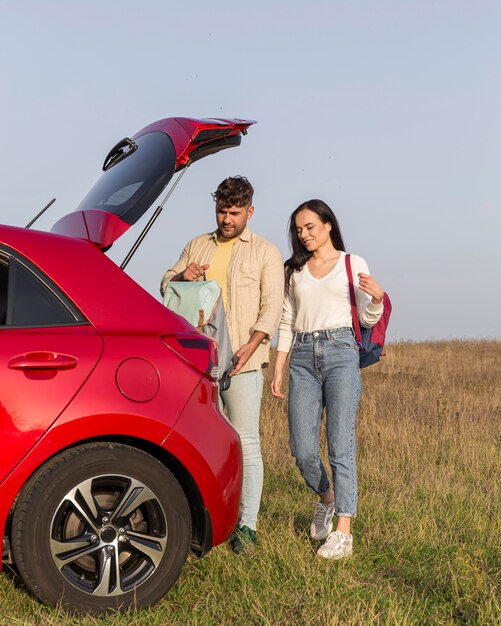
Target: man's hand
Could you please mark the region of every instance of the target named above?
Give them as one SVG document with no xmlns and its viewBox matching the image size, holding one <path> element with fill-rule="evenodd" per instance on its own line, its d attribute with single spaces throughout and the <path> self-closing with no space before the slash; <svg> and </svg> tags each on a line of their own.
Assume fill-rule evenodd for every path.
<svg viewBox="0 0 501 626">
<path fill-rule="evenodd" d="M 266 337 L 266 334 L 260 331 L 255 331 L 249 342 L 245 344 L 234 354 L 233 359 L 234 366 L 229 375 L 230 377 L 239 373 L 241 369 L 247 362 L 260 344 Z"/>
<path fill-rule="evenodd" d="M 186 269 L 175 276 L 170 280 L 175 281 L 193 281 L 203 276 L 205 272 L 209 267 L 209 264 L 200 265 L 194 262 L 193 262 L 188 265 Z"/>
</svg>

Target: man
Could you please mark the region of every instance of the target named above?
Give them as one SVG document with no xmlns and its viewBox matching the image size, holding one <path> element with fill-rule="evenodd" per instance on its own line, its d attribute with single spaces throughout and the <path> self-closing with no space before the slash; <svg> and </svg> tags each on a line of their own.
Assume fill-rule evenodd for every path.
<svg viewBox="0 0 501 626">
<path fill-rule="evenodd" d="M 212 195 L 216 204 L 217 230 L 192 239 L 184 249 L 177 263 L 163 275 L 161 291 L 164 292 L 167 281 L 189 281 L 205 279 L 218 281 L 222 291 L 231 343 L 234 354 L 230 388 L 221 394 L 229 420 L 240 435 L 243 455 L 243 483 L 239 526 L 230 539 L 230 547 L 238 554 L 247 546 L 257 542 L 256 527 L 263 482 L 263 468 L 259 436 L 259 421 L 263 382 L 262 367 L 268 364 L 270 343 L 281 316 L 284 284 L 283 262 L 279 250 L 267 240 L 250 231 L 247 223 L 254 213 L 252 185 L 244 176 L 226 178 Z"/>
</svg>

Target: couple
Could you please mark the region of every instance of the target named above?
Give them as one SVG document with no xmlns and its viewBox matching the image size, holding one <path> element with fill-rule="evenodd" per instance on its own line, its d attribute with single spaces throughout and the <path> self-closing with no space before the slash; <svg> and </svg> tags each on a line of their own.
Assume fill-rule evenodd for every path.
<svg viewBox="0 0 501 626">
<path fill-rule="evenodd" d="M 197 237 L 188 243 L 174 267 L 165 273 L 162 280 L 162 293 L 168 281 L 216 280 L 221 285 L 234 357 L 231 387 L 221 393 L 228 417 L 241 439 L 244 468 L 240 523 L 230 539 L 231 549 L 237 554 L 257 542 L 256 527 L 263 482 L 263 468 L 259 436 L 259 420 L 263 383 L 262 367 L 268 364 L 270 342 L 279 324 L 279 338 L 272 389 L 273 396 L 284 398 L 281 388 L 285 363 L 290 351 L 289 422 L 291 451 L 308 487 L 319 496 L 310 530 L 312 538 L 325 541 L 318 550 L 319 557 L 338 559 L 352 555 L 351 519 L 357 511 L 357 489 L 355 455 L 355 421 L 361 390 L 358 350 L 352 328 L 351 308 L 344 259 L 344 245 L 337 220 L 330 208 L 322 200 L 311 200 L 300 205 L 290 216 L 289 232 L 292 257 L 284 265 L 276 246 L 249 230 L 248 221 L 253 215 L 253 188 L 244 176 L 226 178 L 213 194 L 216 207 L 217 231 Z M 366 262 L 360 257 L 351 255 L 359 320 L 364 327 L 372 327 L 379 319 L 383 310 L 383 290 L 369 274 Z M 323 407 L 326 411 L 328 454 L 333 476 L 333 491 L 320 458 L 319 437 Z M 332 532 L 334 515 L 337 519 L 336 531 Z"/>
</svg>

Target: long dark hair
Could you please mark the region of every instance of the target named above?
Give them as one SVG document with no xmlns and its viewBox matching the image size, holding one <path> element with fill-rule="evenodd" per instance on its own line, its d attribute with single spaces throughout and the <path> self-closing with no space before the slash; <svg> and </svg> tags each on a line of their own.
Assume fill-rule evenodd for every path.
<svg viewBox="0 0 501 626">
<path fill-rule="evenodd" d="M 290 217 L 288 226 L 289 232 L 289 239 L 292 255 L 285 263 L 285 279 L 286 293 L 288 293 L 293 272 L 301 270 L 312 255 L 304 246 L 299 239 L 296 228 L 295 220 L 297 215 L 302 211 L 307 209 L 315 213 L 324 224 L 331 223 L 330 238 L 336 250 L 345 251 L 345 247 L 337 219 L 330 207 L 324 201 L 317 199 L 313 199 L 305 202 L 298 206 Z"/>
</svg>

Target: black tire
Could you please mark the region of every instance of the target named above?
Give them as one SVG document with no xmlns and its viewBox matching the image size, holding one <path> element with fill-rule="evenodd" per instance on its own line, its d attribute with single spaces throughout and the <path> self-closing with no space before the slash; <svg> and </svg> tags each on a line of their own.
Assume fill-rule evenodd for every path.
<svg viewBox="0 0 501 626">
<path fill-rule="evenodd" d="M 83 445 L 60 454 L 39 470 L 23 488 L 14 512 L 12 528 L 12 544 L 15 563 L 21 576 L 28 587 L 41 601 L 53 606 L 59 603 L 68 611 L 98 614 L 126 607 L 144 608 L 157 602 L 176 581 L 186 560 L 191 540 L 191 519 L 187 500 L 175 477 L 156 459 L 142 451 L 125 445 L 104 442 Z"/>
</svg>

